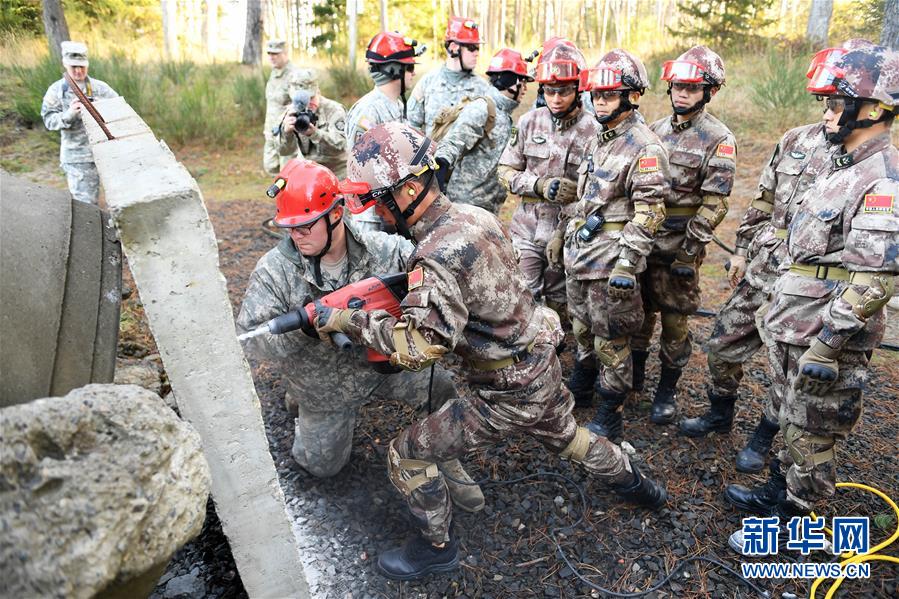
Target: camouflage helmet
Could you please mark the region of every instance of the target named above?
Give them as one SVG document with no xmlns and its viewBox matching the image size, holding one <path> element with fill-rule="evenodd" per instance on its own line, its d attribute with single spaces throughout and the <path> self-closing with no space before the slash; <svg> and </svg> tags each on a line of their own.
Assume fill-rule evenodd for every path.
<svg viewBox="0 0 899 599">
<path fill-rule="evenodd" d="M 291 96 L 296 92 L 301 90 L 309 92 L 313 96 L 319 92 L 318 75 L 317 70 L 310 68 L 298 68 L 291 75 L 288 84 Z"/>
<path fill-rule="evenodd" d="M 845 41 L 841 46 L 845 51 L 851 51 L 874 47 L 876 44 L 864 38 L 853 38 Z"/>
<path fill-rule="evenodd" d="M 670 82 L 693 83 L 705 83 L 716 86 L 724 85 L 725 81 L 725 69 L 723 60 L 719 55 L 707 47 L 700 45 L 691 48 L 682 54 L 675 61 L 667 61 L 663 64 L 661 79 Z"/>
<path fill-rule="evenodd" d="M 581 51 L 572 43 L 566 40 L 557 40 L 555 44 L 541 54 L 535 69 L 535 78 L 537 82 L 547 84 L 561 82 L 576 82 L 580 72 L 587 67 L 586 61 Z"/>
<path fill-rule="evenodd" d="M 649 78 L 644 65 L 639 59 L 623 49 L 613 49 L 602 57 L 595 66 L 582 74 L 580 80 L 580 91 L 588 91 L 610 89 L 629 89 L 643 93 L 649 86 Z"/>
<path fill-rule="evenodd" d="M 876 101 L 892 110 L 899 105 L 899 54 L 882 46 L 871 46 L 847 52 L 837 62 L 833 71 L 836 94 Z"/>
</svg>

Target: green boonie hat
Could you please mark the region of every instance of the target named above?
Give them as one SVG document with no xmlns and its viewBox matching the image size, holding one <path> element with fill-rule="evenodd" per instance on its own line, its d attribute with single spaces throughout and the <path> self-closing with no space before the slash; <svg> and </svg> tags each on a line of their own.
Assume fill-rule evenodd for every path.
<svg viewBox="0 0 899 599">
<path fill-rule="evenodd" d="M 266 48 L 266 52 L 269 54 L 275 54 L 282 53 L 286 51 L 286 42 L 283 40 L 273 39 L 268 42 Z"/>
</svg>

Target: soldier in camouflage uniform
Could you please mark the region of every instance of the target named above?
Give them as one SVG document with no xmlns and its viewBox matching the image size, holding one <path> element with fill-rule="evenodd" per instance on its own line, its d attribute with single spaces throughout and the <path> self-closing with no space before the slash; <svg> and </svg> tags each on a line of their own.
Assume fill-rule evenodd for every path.
<svg viewBox="0 0 899 599">
<path fill-rule="evenodd" d="M 391 442 L 388 454 L 388 471 L 391 481 L 406 499 L 423 535 L 403 547 L 380 554 L 378 568 L 388 577 L 407 581 L 458 567 L 458 535 L 454 532 L 444 476 L 434 464 L 507 439 L 510 433 L 527 433 L 561 456 L 583 464 L 591 473 L 630 501 L 658 508 L 667 500 L 665 490 L 640 474 L 619 447 L 577 425 L 571 413 L 574 400 L 561 383 L 561 368 L 554 350 L 562 335 L 557 314 L 535 302 L 517 270 L 512 247 L 495 216 L 479 208 L 451 203 L 433 184 L 435 165 L 433 143 L 408 125 L 389 123 L 369 130 L 354 147 L 344 188 L 350 210 L 359 210 L 374 202 L 383 219 L 395 222 L 398 231 L 418 243 L 409 261 L 409 293 L 403 301 L 400 320 L 383 311 L 340 310 L 324 307 L 317 312 L 316 326 L 321 337 L 338 330 L 391 357 L 391 363 L 413 370 L 423 369 L 451 351 L 461 359 L 460 373 L 467 381 L 469 392 L 448 402 L 440 410 L 405 429 Z"/>
<path fill-rule="evenodd" d="M 527 65 L 518 51 L 506 48 L 499 51 L 493 58 L 487 71 L 491 84 L 485 97 L 472 100 L 462 109 L 446 134 L 437 144 L 436 159 L 441 168 L 437 175 L 443 177 L 452 170 L 453 175 L 446 186 L 446 194 L 451 201 L 478 206 L 497 215 L 508 193 L 497 177 L 497 168 L 500 156 L 507 144 L 513 129 L 512 113 L 517 107 L 527 88 L 527 82 L 534 79 L 527 74 Z M 492 114 L 492 128 L 487 131 Z"/>
<path fill-rule="evenodd" d="M 346 117 L 347 148 L 350 149 L 367 130 L 381 123 L 406 120 L 406 90 L 411 88 L 414 76 L 415 58 L 421 55 L 425 47 L 417 48 L 418 42 L 395 32 L 381 32 L 370 41 L 366 54 L 369 71 L 376 87 L 358 100 L 349 110 Z M 378 230 L 382 228 L 381 220 L 372 207 L 359 215 L 348 215 L 354 223 L 361 227 L 372 230 Z"/>
<path fill-rule="evenodd" d="M 671 167 L 671 193 L 666 209 L 666 218 L 655 238 L 655 244 L 642 277 L 642 289 L 645 315 L 642 330 L 631 339 L 634 350 L 634 390 L 642 390 L 649 347 L 656 320 L 656 311 L 661 313 L 661 336 L 660 345 L 661 375 L 654 397 L 650 419 L 654 424 L 672 423 L 676 413 L 676 384 L 692 352 L 692 337 L 689 332 L 688 317 L 700 307 L 699 270 L 705 254 L 705 245 L 712 240 L 714 230 L 726 215 L 735 174 L 736 144 L 733 134 L 723 123 L 704 109 L 726 80 L 723 60 L 706 46 L 695 46 L 663 66 L 662 80 L 667 81 L 673 115 L 654 122 L 650 127 L 659 137 L 668 153 Z"/>
<path fill-rule="evenodd" d="M 264 129 L 263 168 L 270 174 L 277 174 L 289 159 L 289 156 L 281 157 L 279 153 L 279 140 L 277 134 L 273 131 L 283 119 L 291 103 L 291 98 L 288 90 L 290 75 L 295 67 L 290 63 L 285 41 L 280 40 L 269 40 L 266 49 L 272 69 L 265 91 L 266 103 L 266 111 Z"/>
<path fill-rule="evenodd" d="M 774 342 L 767 344 L 774 382 L 784 393 L 779 415 L 785 446 L 773 464 L 768 482 L 752 490 L 735 484 L 728 487 L 725 498 L 741 509 L 788 518 L 809 513 L 835 493 L 835 444 L 846 439 L 862 413 L 862 392 L 867 379 L 870 356 L 882 338 L 885 325 L 884 307 L 894 292 L 895 276 L 899 271 L 899 152 L 890 142 L 890 130 L 899 106 L 899 53 L 878 46 L 845 52 L 837 61 L 820 63 L 812 74 L 808 90 L 827 99 L 824 121 L 827 140 L 838 147 L 829 165 L 807 191 L 792 220 L 786 241 L 790 265 L 775 285 L 772 302 L 763 326 Z"/>
<path fill-rule="evenodd" d="M 478 25 L 473 21 L 463 17 L 450 17 L 445 34 L 444 45 L 448 55 L 444 65 L 422 77 L 413 90 L 408 109 L 408 120 L 411 125 L 427 134 L 431 132 L 435 119 L 442 109 L 453 106 L 466 97 L 482 96 L 488 93 L 488 83 L 473 72 L 477 64 L 481 42 L 479 38 Z"/>
<path fill-rule="evenodd" d="M 95 164 L 82 118 L 91 118 L 84 115 L 85 111 L 66 79 L 62 78 L 51 85 L 43 98 L 41 114 L 45 126 L 48 130 L 61 132 L 60 165 L 66 175 L 69 190 L 75 200 L 97 204 L 99 199 L 99 175 Z M 63 64 L 67 72 L 89 99 L 115 98 L 119 95 L 103 81 L 88 77 L 87 46 L 80 42 L 64 41 L 61 46 Z"/>
<path fill-rule="evenodd" d="M 563 314 L 566 300 L 564 267 L 562 261 L 562 246 L 565 228 L 573 210 L 569 205 L 576 201 L 578 170 L 581 166 L 587 144 L 594 138 L 598 125 L 592 115 L 583 110 L 578 92 L 578 75 L 587 66 L 581 52 L 571 44 L 556 44 L 537 67 L 535 74 L 547 100 L 547 106 L 528 112 L 521 117 L 508 145 L 501 156 L 497 176 L 510 193 L 521 195 L 521 202 L 514 213 L 510 229 L 513 243 L 519 255 L 519 266 L 533 295 Z"/>
<path fill-rule="evenodd" d="M 668 157 L 658 138 L 646 125 L 637 109 L 639 101 L 649 83 L 645 68 L 640 60 L 623 50 L 615 49 L 608 53 L 591 69 L 582 73 L 580 90 L 590 92 L 600 130 L 593 137 L 579 169 L 578 194 L 575 217 L 570 221 L 566 232 L 564 253 L 567 282 L 568 308 L 577 345 L 577 357 L 568 387 L 582 405 L 591 405 L 594 389 L 600 398 L 598 410 L 587 428 L 599 435 L 611 438 L 620 437 L 622 430 L 621 410 L 632 380 L 629 337 L 638 331 L 643 321 L 643 309 L 637 276 L 645 267 L 658 226 L 665 219 L 665 202 L 669 195 Z M 602 374 L 598 377 L 598 366 L 602 366 Z"/>
<path fill-rule="evenodd" d="M 319 89 L 317 72 L 312 69 L 302 68 L 293 70 L 290 76 L 288 90 L 292 98 L 300 92 L 309 97 L 308 111 L 318 119 L 301 130 L 297 130 L 297 115 L 292 109 L 284 116 L 279 137 L 279 153 L 282 160 L 293 158 L 303 158 L 316 162 L 325 166 L 340 178 L 345 175 L 346 165 L 346 110 L 340 103 L 322 96 Z"/>
<path fill-rule="evenodd" d="M 322 166 L 308 161 L 292 160 L 280 174 L 287 184 L 277 197 L 278 211 L 273 223 L 290 231 L 277 246 L 260 259 L 251 276 L 236 324 L 240 333 L 254 330 L 272 318 L 306 304 L 344 286 L 376 274 L 403 271 L 413 246 L 403 238 L 379 232 L 360 231 L 342 220 L 344 210 L 335 175 Z M 349 460 L 357 410 L 374 395 L 418 406 L 427 401 L 429 380 L 427 373 L 404 372 L 392 375 L 377 373 L 366 361 L 364 348 L 356 347 L 348 354 L 297 331 L 278 335 L 265 334 L 244 341 L 247 353 L 279 364 L 286 389 L 285 401 L 289 411 L 297 413 L 292 454 L 296 462 L 315 477 L 335 476 Z M 484 506 L 484 497 L 477 486 L 452 484 L 451 491 L 455 503 L 467 511 L 478 511 Z M 434 373 L 432 404 L 438 406 L 456 394 L 449 373 L 440 367 Z M 455 479 L 472 482 L 456 459 L 439 465 Z"/>
</svg>

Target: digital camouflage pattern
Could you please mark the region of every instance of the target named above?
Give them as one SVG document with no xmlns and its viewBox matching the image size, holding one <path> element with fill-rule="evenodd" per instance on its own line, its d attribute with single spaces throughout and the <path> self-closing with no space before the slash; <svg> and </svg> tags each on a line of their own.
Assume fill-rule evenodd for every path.
<svg viewBox="0 0 899 599">
<path fill-rule="evenodd" d="M 511 136 L 513 123 L 511 114 L 519 104 L 490 85 L 486 95 L 495 103 L 495 122 L 488 136 L 484 133 L 489 114 L 486 100 L 480 99 L 471 102 L 461 111 L 448 132 L 438 143 L 436 156 L 446 159 L 453 166 L 452 175 L 445 192 L 452 202 L 474 205 L 496 214 L 506 199 L 507 191 L 498 179 L 497 170 L 499 159 Z"/>
<path fill-rule="evenodd" d="M 61 136 L 60 151 L 60 166 L 66 174 L 69 190 L 75 200 L 96 204 L 99 198 L 99 178 L 82 118 L 91 118 L 83 108 L 80 113 L 70 110 L 70 104 L 78 98 L 64 77 L 53 83 L 44 95 L 41 108 L 41 114 L 45 127 L 51 131 L 60 131 Z M 99 79 L 87 78 L 84 84 L 78 86 L 89 98 L 98 99 L 119 97 L 117 93 L 107 84 Z"/>
<path fill-rule="evenodd" d="M 700 66 L 713 81 L 707 82 L 722 86 L 726 80 L 726 75 L 724 63 L 721 57 L 716 53 L 706 46 L 699 45 L 691 48 L 679 56 L 676 60 L 681 61 L 691 62 Z"/>
<path fill-rule="evenodd" d="M 391 456 L 391 472 L 401 471 L 399 459 L 444 461 L 508 438 L 510 433 L 529 433 L 556 453 L 562 451 L 574 438 L 578 426 L 571 414 L 574 399 L 561 382 L 561 369 L 543 311 L 539 310 L 517 269 L 514 253 L 498 220 L 492 214 L 475 207 L 452 203 L 440 195 L 410 229 L 418 243 L 407 265 L 410 272 L 410 291 L 402 303 L 406 342 L 415 346 L 410 330 L 416 329 L 428 343 L 448 349 L 462 359 L 460 369 L 469 391 L 401 432 L 392 444 L 397 454 Z M 435 542 L 447 541 L 452 509 L 442 473 L 405 497 L 426 539 Z M 591 434 L 589 450 L 583 462 L 589 471 L 608 484 L 621 484 L 632 480 L 629 462 L 619 447 Z M 395 318 L 382 310 L 369 313 L 358 311 L 351 316 L 348 335 L 389 356 L 397 351 L 394 340 Z M 497 370 L 479 370 L 472 361 L 505 359 L 517 355 L 521 360 Z"/>
<path fill-rule="evenodd" d="M 499 178 L 510 192 L 521 196 L 522 200 L 513 215 L 510 230 L 513 243 L 520 256 L 519 265 L 531 293 L 558 304 L 566 303 L 565 274 L 562 266 L 548 263 L 545 254 L 547 244 L 557 230 L 563 230 L 574 210 L 574 204 L 565 207 L 545 201 L 537 195 L 535 187 L 540 177 L 563 177 L 576 182 L 587 146 L 594 137 L 598 126 L 593 116 L 580 109 L 561 122 L 553 117 L 547 107 L 527 112 L 519 118 L 517 130 L 513 130 L 509 143 L 500 157 Z"/>
<path fill-rule="evenodd" d="M 657 136 L 647 127 L 639 113 L 635 111 L 614 128 L 593 134 L 586 151 L 586 157 L 578 169 L 578 201 L 575 205 L 575 217 L 569 221 L 565 236 L 564 260 L 567 274 L 568 311 L 571 316 L 586 325 L 587 331 L 577 339 L 579 362 L 594 357 L 594 337 L 609 340 L 630 336 L 638 331 L 643 319 L 643 311 L 639 283 L 629 299 L 615 299 L 608 295 L 608 279 L 619 258 L 627 260 L 633 264 L 636 273 L 645 269 L 645 259 L 651 252 L 655 230 L 653 225 L 634 221 L 636 203 L 646 204 L 652 212 L 653 222 L 658 223 L 664 216 L 664 204 L 670 194 L 668 157 Z M 615 368 L 603 368 L 601 377 L 603 389 L 624 393 L 630 389 L 632 363 L 628 356 Z M 620 223 L 625 227 L 620 230 L 598 230 L 588 242 L 578 239 L 577 231 L 593 213 L 600 215 L 606 223 Z"/>
<path fill-rule="evenodd" d="M 319 95 L 319 104 L 315 111 L 318 118 L 311 135 L 288 133 L 282 131 L 279 141 L 279 155 L 285 163 L 293 158 L 304 158 L 326 166 L 341 180 L 346 174 L 347 147 L 346 132 L 346 109 L 339 103 Z"/>
<path fill-rule="evenodd" d="M 263 133 L 265 141 L 263 151 L 263 166 L 268 173 L 277 175 L 289 159 L 288 157 L 282 159 L 279 155 L 279 141 L 271 131 L 279 124 L 291 102 L 289 91 L 290 76 L 295 68 L 289 61 L 282 69 L 273 68 L 266 84 L 265 94 L 266 104 L 266 110 Z"/>
<path fill-rule="evenodd" d="M 430 71 L 419 80 L 413 89 L 407 108 L 408 123 L 429 136 L 436 118 L 443 108 L 454 106 L 464 98 L 486 95 L 490 86 L 488 82 L 472 72 L 454 71 L 443 65 L 438 69 Z"/>
</svg>

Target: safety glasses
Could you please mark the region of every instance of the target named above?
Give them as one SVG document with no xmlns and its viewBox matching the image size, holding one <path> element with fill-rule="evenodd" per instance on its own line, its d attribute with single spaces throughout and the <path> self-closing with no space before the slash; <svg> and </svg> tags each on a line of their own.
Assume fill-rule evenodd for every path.
<svg viewBox="0 0 899 599">
<path fill-rule="evenodd" d="M 537 65 L 535 75 L 538 82 L 548 83 L 554 81 L 574 81 L 578 79 L 579 68 L 576 62 L 565 60 L 558 60 L 560 61 L 545 62 Z"/>
<path fill-rule="evenodd" d="M 825 102 L 825 109 L 829 110 L 835 114 L 838 114 L 844 111 L 846 107 L 847 98 L 840 96 L 831 96 L 817 95 L 816 100 Z"/>
<path fill-rule="evenodd" d="M 619 97 L 623 94 L 628 92 L 624 90 L 592 90 L 591 93 L 591 98 L 594 100 L 600 100 L 609 101 Z"/>
<path fill-rule="evenodd" d="M 566 86 L 544 86 L 543 90 L 544 94 L 544 97 L 549 96 L 561 96 L 563 97 L 575 94 L 577 91 L 577 86 L 573 85 Z"/>
<path fill-rule="evenodd" d="M 579 87 L 580 91 L 608 90 L 621 88 L 622 84 L 622 74 L 621 70 L 604 68 L 593 68 L 581 72 L 579 78 Z"/>
<path fill-rule="evenodd" d="M 475 52 L 479 52 L 480 48 L 479 44 L 475 44 L 471 43 L 473 44 L 460 44 L 461 47 L 473 53 Z"/>
<path fill-rule="evenodd" d="M 687 83 L 699 83 L 704 81 L 705 70 L 699 65 L 689 61 L 671 60 L 663 63 L 662 69 L 661 80 L 668 81 L 675 81 Z"/>
<path fill-rule="evenodd" d="M 691 83 L 672 82 L 670 85 L 672 90 L 677 91 L 685 91 L 689 93 L 695 93 L 703 90 L 704 85 L 699 83 Z"/>
</svg>

